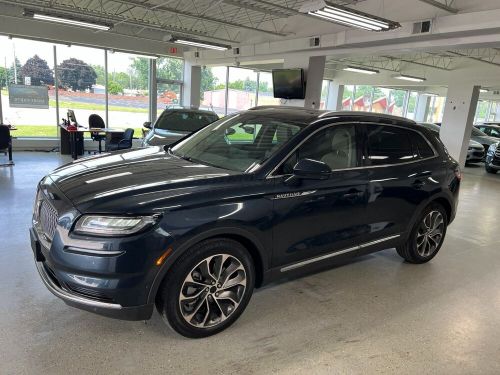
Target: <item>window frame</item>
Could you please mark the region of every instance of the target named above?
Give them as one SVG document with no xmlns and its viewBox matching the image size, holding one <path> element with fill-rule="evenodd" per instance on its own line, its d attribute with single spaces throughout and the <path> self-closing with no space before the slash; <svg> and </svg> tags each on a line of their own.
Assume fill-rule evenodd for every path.
<svg viewBox="0 0 500 375">
<path fill-rule="evenodd" d="M 279 169 L 288 159 L 295 152 L 310 138 L 323 129 L 334 126 L 355 124 L 356 128 L 356 139 L 360 140 L 357 146 L 360 149 L 358 155 L 362 157 L 362 164 L 358 167 L 332 170 L 332 173 L 350 170 L 391 167 L 411 164 L 414 163 L 434 159 L 439 157 L 439 153 L 434 146 L 420 130 L 409 128 L 403 125 L 361 121 L 345 121 L 326 124 L 313 131 L 302 140 L 266 174 L 266 179 L 279 178 L 290 176 L 290 174 L 275 174 Z M 366 147 L 367 140 L 366 133 L 366 125 L 385 126 L 395 127 L 414 132 L 422 136 L 423 138 L 428 144 L 433 152 L 433 156 L 425 158 L 419 158 L 401 163 L 395 164 L 365 165 L 364 162 L 368 155 Z M 413 148 L 413 142 L 411 142 Z"/>
</svg>

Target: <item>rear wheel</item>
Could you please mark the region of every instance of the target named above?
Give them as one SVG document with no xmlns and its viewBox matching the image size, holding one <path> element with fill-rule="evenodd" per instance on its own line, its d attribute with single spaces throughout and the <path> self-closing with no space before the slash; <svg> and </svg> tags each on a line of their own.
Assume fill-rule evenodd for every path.
<svg viewBox="0 0 500 375">
<path fill-rule="evenodd" d="M 445 237 L 448 221 L 446 212 L 443 206 L 437 203 L 433 203 L 424 210 L 414 226 L 406 243 L 397 247 L 396 249 L 399 255 L 409 262 L 418 264 L 428 262 L 437 254 L 441 247 Z"/>
<path fill-rule="evenodd" d="M 164 319 L 174 330 L 186 337 L 197 338 L 209 336 L 218 333 L 231 325 L 239 317 L 246 307 L 252 294 L 254 285 L 254 266 L 251 257 L 243 246 L 237 241 L 226 239 L 212 239 L 200 243 L 194 246 L 172 266 L 167 277 L 162 284 L 156 303 L 157 308 Z"/>
</svg>

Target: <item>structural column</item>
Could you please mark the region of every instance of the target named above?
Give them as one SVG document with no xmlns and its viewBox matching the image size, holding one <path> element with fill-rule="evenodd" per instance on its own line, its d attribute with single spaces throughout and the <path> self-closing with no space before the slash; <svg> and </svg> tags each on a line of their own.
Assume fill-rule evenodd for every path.
<svg viewBox="0 0 500 375">
<path fill-rule="evenodd" d="M 282 100 L 280 104 L 284 105 L 302 107 L 313 109 L 319 109 L 320 105 L 322 85 L 325 65 L 325 56 L 315 56 L 311 57 L 299 55 L 291 55 L 285 57 L 284 68 L 304 68 L 306 84 L 306 91 L 304 100 L 295 99 L 291 100 Z"/>
<path fill-rule="evenodd" d="M 329 81 L 328 88 L 327 102 L 325 108 L 331 110 L 337 111 L 342 110 L 342 106 L 344 89 L 344 85 L 337 84 L 333 81 Z"/>
<path fill-rule="evenodd" d="M 430 99 L 431 97 L 425 94 L 419 94 L 415 113 L 415 121 L 420 122 L 425 122 L 429 111 Z"/>
<path fill-rule="evenodd" d="M 184 65 L 184 72 L 183 79 L 184 83 L 182 93 L 182 102 L 184 106 L 188 107 L 199 108 L 200 104 L 201 78 L 201 66 L 195 65 L 187 60 L 185 60 Z"/>
<path fill-rule="evenodd" d="M 449 84 L 447 100 L 445 105 L 442 124 L 440 133 L 440 137 L 452 157 L 459 161 L 461 166 L 465 166 L 467 151 L 473 125 L 474 117 L 478 102 L 480 86 L 476 86 L 472 84 L 454 84 Z"/>
</svg>

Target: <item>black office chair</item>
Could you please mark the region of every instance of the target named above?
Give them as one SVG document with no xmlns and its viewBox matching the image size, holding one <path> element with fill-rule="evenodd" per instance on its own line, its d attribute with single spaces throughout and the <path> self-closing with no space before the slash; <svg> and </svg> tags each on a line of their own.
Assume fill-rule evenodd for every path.
<svg viewBox="0 0 500 375">
<path fill-rule="evenodd" d="M 6 125 L 0 124 L 0 152 L 4 152 L 6 155 L 8 152 L 9 162 L 4 164 L 0 164 L 0 166 L 9 166 L 14 165 L 14 163 L 12 159 L 12 141 L 9 127 Z"/>
<path fill-rule="evenodd" d="M 91 114 L 89 117 L 88 121 L 89 125 L 89 128 L 104 128 L 106 127 L 104 121 L 99 115 L 95 114 Z M 91 132 L 91 139 L 99 142 L 99 154 L 100 152 L 101 154 L 102 150 L 101 142 L 106 139 L 106 134 L 104 134 L 97 132 Z"/>
<path fill-rule="evenodd" d="M 128 149 L 132 147 L 132 141 L 134 133 L 134 129 L 130 128 L 127 128 L 123 134 L 123 135 L 122 139 L 118 140 L 119 141 L 113 140 L 109 141 L 106 145 L 106 151 L 113 151 L 117 150 Z"/>
</svg>

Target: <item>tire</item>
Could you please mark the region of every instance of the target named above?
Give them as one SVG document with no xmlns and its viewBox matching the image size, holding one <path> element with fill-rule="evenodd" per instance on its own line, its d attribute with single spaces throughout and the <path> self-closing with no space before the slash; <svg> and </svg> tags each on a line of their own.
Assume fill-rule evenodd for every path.
<svg viewBox="0 0 500 375">
<path fill-rule="evenodd" d="M 436 256 L 440 249 L 444 240 L 446 234 L 448 219 L 446 211 L 442 205 L 437 203 L 432 203 L 425 208 L 414 225 L 406 243 L 401 245 L 396 248 L 398 254 L 408 262 L 416 264 L 426 263 Z M 433 230 L 434 226 L 437 230 Z"/>
<path fill-rule="evenodd" d="M 497 170 L 490 167 L 486 164 L 485 167 L 487 173 L 496 174 L 497 172 Z"/>
<path fill-rule="evenodd" d="M 253 293 L 255 274 L 253 260 L 244 246 L 240 243 L 230 239 L 216 238 L 200 242 L 192 247 L 173 264 L 159 289 L 156 300 L 156 306 L 164 321 L 180 334 L 190 338 L 200 338 L 213 335 L 227 328 L 236 321 L 245 309 Z"/>
</svg>

